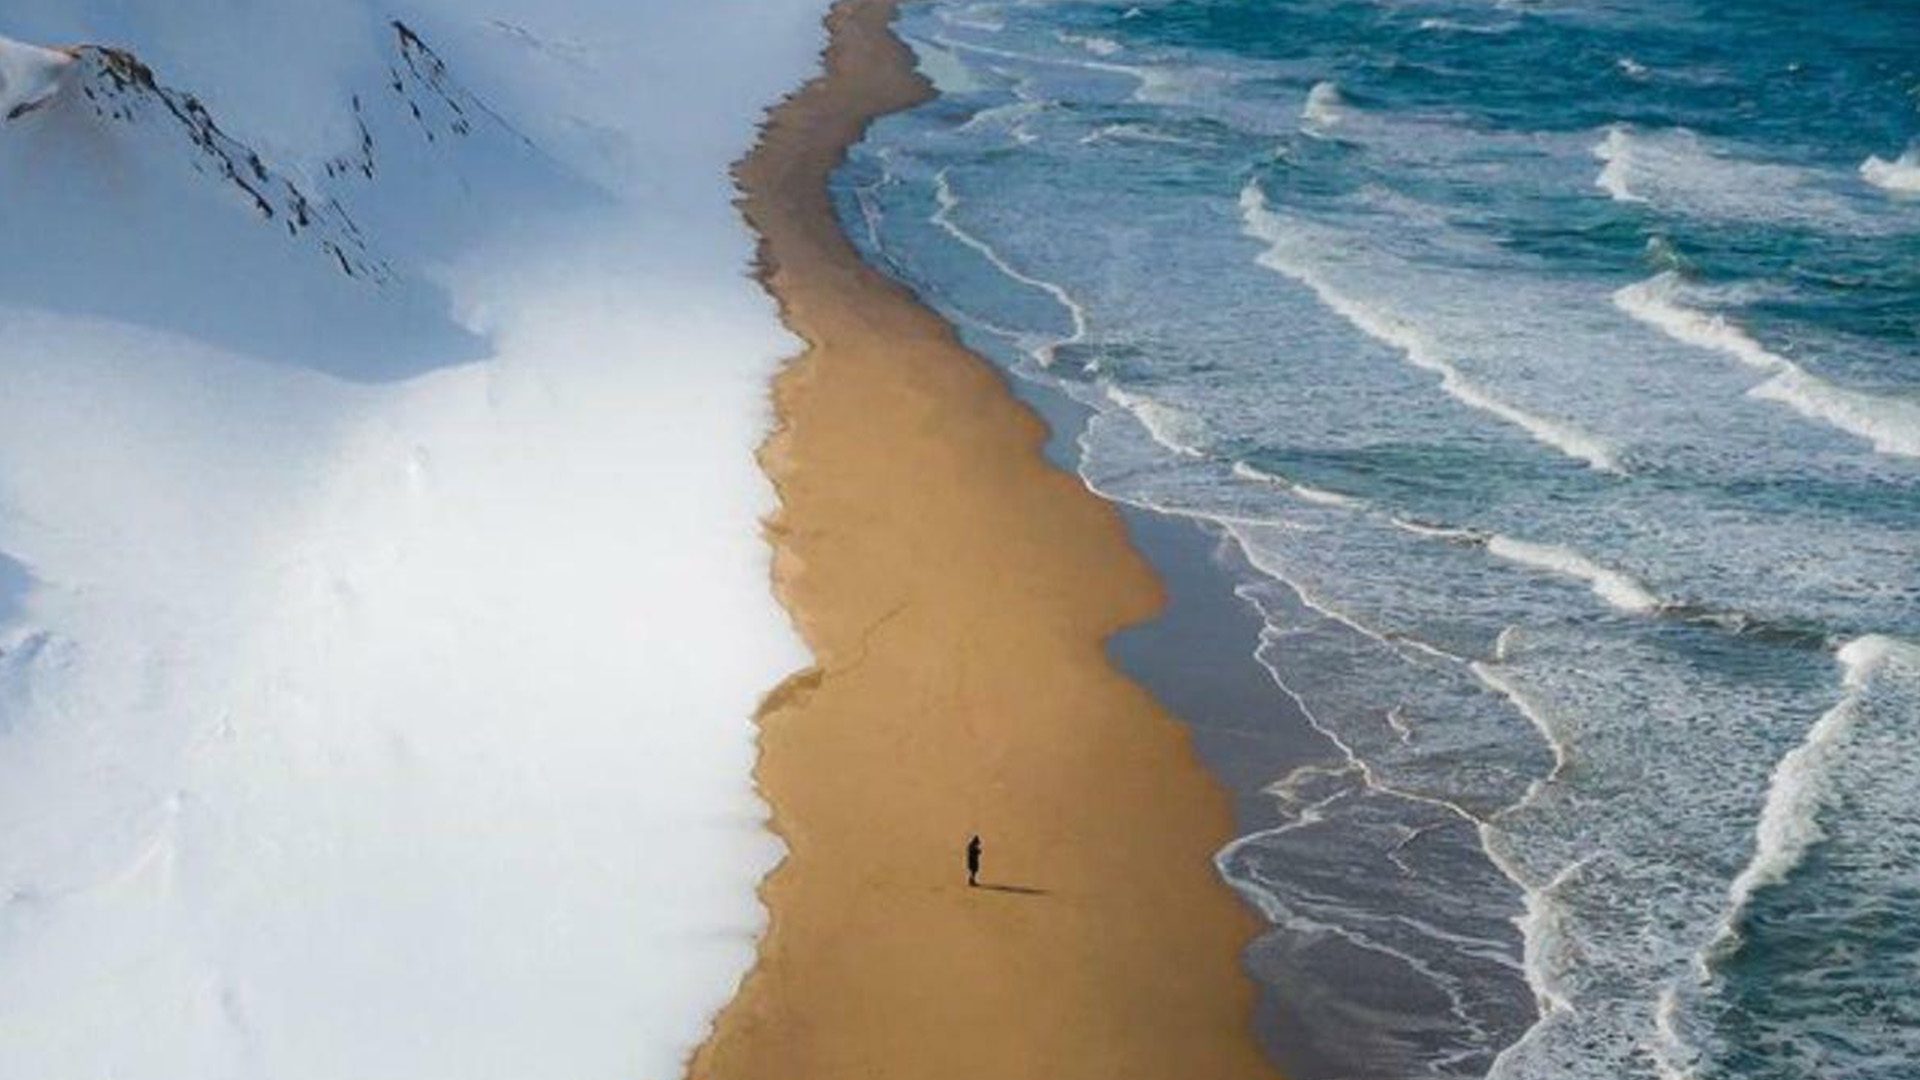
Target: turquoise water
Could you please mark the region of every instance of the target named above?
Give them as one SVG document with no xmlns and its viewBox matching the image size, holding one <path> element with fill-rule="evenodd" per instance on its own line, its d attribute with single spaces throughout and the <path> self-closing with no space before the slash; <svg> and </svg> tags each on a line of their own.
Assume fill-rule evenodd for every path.
<svg viewBox="0 0 1920 1080">
<path fill-rule="evenodd" d="M 1272 780 L 1273 821 L 1220 852 L 1220 869 L 1274 924 L 1248 961 L 1323 1037 L 1314 1071 L 1375 1077 L 1920 1077 L 1920 295 L 1920 4 L 1222 0 L 1153 4 L 933 2 L 908 6 L 901 25 L 942 95 L 877 125 L 837 180 L 841 213 L 868 256 L 912 285 L 996 363 L 1091 407 L 1077 462 L 1089 485 L 1115 501 L 1214 523 L 1248 556 L 1240 592 L 1266 626 L 1247 646 L 1326 738 L 1323 760 Z"/>
</svg>

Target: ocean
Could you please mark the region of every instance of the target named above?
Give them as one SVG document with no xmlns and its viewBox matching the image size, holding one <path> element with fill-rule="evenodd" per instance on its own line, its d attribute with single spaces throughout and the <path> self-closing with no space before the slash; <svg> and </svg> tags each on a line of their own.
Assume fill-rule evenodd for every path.
<svg viewBox="0 0 1920 1080">
<path fill-rule="evenodd" d="M 1198 523 L 1215 538 L 1245 621 L 1189 641 L 1260 664 L 1275 726 L 1304 719 L 1293 764 L 1229 779 L 1243 794 L 1243 834 L 1216 855 L 1220 872 L 1272 925 L 1247 953 L 1248 968 L 1309 1036 L 1272 1041 L 1296 1078 L 1907 1078 L 1920 1072 L 1920 247 L 1920 6 L 1885 2 L 1286 0 L 999 4 L 933 0 L 905 7 L 899 27 L 941 95 L 876 125 L 836 178 L 837 207 L 865 257 L 914 288 L 1023 389 L 1080 404 L 1060 454 L 1098 492 L 1137 513 Z"/>
</svg>

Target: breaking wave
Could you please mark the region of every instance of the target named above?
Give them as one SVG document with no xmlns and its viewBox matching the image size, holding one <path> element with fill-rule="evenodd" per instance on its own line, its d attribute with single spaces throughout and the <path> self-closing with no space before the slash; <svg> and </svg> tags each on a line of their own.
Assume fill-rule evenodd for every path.
<svg viewBox="0 0 1920 1080">
<path fill-rule="evenodd" d="M 1920 456 L 1920 402 L 1878 396 L 1837 386 L 1814 375 L 1788 359 L 1766 349 L 1746 331 L 1720 314 L 1698 310 L 1684 304 L 1685 281 L 1675 271 L 1665 271 L 1615 292 L 1614 303 L 1629 315 L 1688 345 L 1723 353 L 1769 377 L 1749 391 L 1752 396 L 1784 404 L 1802 415 L 1871 442 L 1879 453 L 1911 457 Z"/>
</svg>

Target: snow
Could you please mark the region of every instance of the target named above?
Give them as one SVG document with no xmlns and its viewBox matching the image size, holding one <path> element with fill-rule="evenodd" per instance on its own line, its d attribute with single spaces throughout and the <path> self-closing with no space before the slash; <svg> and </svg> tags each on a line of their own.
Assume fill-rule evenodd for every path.
<svg viewBox="0 0 1920 1080">
<path fill-rule="evenodd" d="M 19 118 L 43 102 L 57 90 L 60 74 L 69 62 L 69 57 L 58 51 L 32 46 L 0 36 L 0 119 L 10 120 Z"/>
<path fill-rule="evenodd" d="M 0 1076 L 162 1078 L 672 1078 L 746 968 L 765 917 L 752 891 L 779 855 L 751 786 L 754 704 L 805 657 L 769 593 L 759 522 L 772 498 L 750 455 L 765 426 L 765 378 L 794 346 L 746 270 L 753 251 L 726 177 L 764 109 L 812 69 L 824 0 L 421 2 L 390 9 L 339 0 L 126 5 L 110 0 L 18 0 L 1 17 L 0 34 L 128 50 L 57 53 L 0 42 L 0 96 L 54 87 L 38 108 L 0 126 L 0 209 L 11 249 L 40 257 L 0 259 Z M 409 53 L 396 19 L 429 51 Z"/>
</svg>

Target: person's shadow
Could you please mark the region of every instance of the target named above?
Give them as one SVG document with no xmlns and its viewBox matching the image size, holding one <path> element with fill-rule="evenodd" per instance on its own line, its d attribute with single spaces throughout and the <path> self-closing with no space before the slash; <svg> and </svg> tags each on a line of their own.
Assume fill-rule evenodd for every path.
<svg viewBox="0 0 1920 1080">
<path fill-rule="evenodd" d="M 1021 885 L 984 882 L 979 883 L 977 887 L 981 889 L 1026 896 L 1042 896 L 1049 895 L 1047 890 L 1035 887 Z"/>
</svg>

